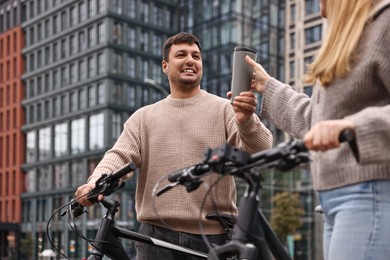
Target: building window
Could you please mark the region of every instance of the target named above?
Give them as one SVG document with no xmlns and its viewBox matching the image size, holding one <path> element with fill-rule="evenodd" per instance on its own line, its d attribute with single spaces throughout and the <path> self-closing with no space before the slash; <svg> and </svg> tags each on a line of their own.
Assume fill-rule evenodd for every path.
<svg viewBox="0 0 390 260">
<path fill-rule="evenodd" d="M 56 62 L 58 59 L 58 55 L 60 51 L 58 49 L 58 45 L 57 43 L 53 43 L 53 62 Z"/>
<path fill-rule="evenodd" d="M 39 160 L 47 160 L 51 158 L 51 131 L 50 127 L 48 127 L 40 129 L 38 133 L 39 137 L 38 148 L 39 146 Z"/>
<path fill-rule="evenodd" d="M 99 149 L 104 147 L 104 115 L 105 114 L 101 113 L 99 114 L 93 115 L 90 117 L 89 124 L 89 150 L 94 150 Z"/>
<path fill-rule="evenodd" d="M 114 10 L 112 10 L 113 12 L 118 14 L 122 14 L 122 4 L 123 6 L 122 0 L 113 0 L 112 9 Z"/>
<path fill-rule="evenodd" d="M 112 134 L 112 141 L 115 142 L 115 141 L 119 136 L 121 134 L 122 130 L 123 122 L 122 124 L 121 114 L 116 112 L 114 112 L 112 116 L 112 127 L 113 125 Z"/>
<path fill-rule="evenodd" d="M 296 35 L 294 32 L 290 34 L 290 49 L 293 50 L 295 49 L 296 43 Z"/>
<path fill-rule="evenodd" d="M 114 85 L 112 89 L 112 98 L 111 102 L 118 104 L 123 104 L 125 96 L 124 95 L 124 89 L 122 83 L 118 82 L 114 82 Z"/>
<path fill-rule="evenodd" d="M 160 6 L 156 5 L 155 5 L 153 9 L 153 21 L 154 25 L 158 26 L 160 25 L 163 18 L 162 15 L 162 8 Z"/>
<path fill-rule="evenodd" d="M 136 70 L 135 62 L 135 58 L 130 55 L 127 55 L 126 64 L 126 75 L 131 78 L 135 78 Z"/>
<path fill-rule="evenodd" d="M 58 30 L 58 20 L 56 15 L 54 15 L 53 18 L 53 34 L 56 34 Z"/>
<path fill-rule="evenodd" d="M 290 19 L 292 22 L 296 21 L 296 5 L 294 4 L 291 5 L 290 14 Z"/>
<path fill-rule="evenodd" d="M 30 72 L 34 70 L 35 68 L 35 56 L 34 54 L 30 54 L 29 59 L 29 70 Z"/>
<path fill-rule="evenodd" d="M 79 49 L 80 51 L 84 51 L 86 48 L 86 41 L 84 32 L 79 32 Z"/>
<path fill-rule="evenodd" d="M 142 51 L 148 51 L 149 47 L 148 49 L 149 41 L 149 35 L 147 31 L 143 31 L 141 34 L 140 46 Z"/>
<path fill-rule="evenodd" d="M 320 11 L 319 2 L 318 0 L 305 0 L 306 12 L 305 14 L 308 15 L 319 12 Z"/>
<path fill-rule="evenodd" d="M 94 86 L 89 86 L 88 89 L 88 94 L 87 92 L 88 98 L 88 107 L 92 107 L 96 105 L 96 90 Z"/>
<path fill-rule="evenodd" d="M 64 188 L 68 186 L 67 177 L 67 169 L 66 164 L 62 163 L 63 164 L 56 164 L 54 167 L 54 187 L 57 188 Z M 54 204 L 54 208 L 58 208 L 63 205 L 63 202 L 60 202 L 55 205 Z M 59 197 L 58 200 L 62 200 L 62 197 Z"/>
<path fill-rule="evenodd" d="M 96 74 L 96 66 L 95 59 L 92 55 L 92 57 L 88 57 L 88 77 L 90 78 L 95 76 Z"/>
<path fill-rule="evenodd" d="M 81 153 L 85 151 L 85 120 L 86 119 L 82 118 L 81 119 L 73 120 L 71 123 L 71 153 L 72 155 Z"/>
<path fill-rule="evenodd" d="M 66 155 L 67 155 L 68 137 L 68 131 L 66 122 L 61 124 L 59 124 L 54 127 L 54 153 L 55 157 L 60 157 Z"/>
<path fill-rule="evenodd" d="M 141 21 L 145 23 L 149 23 L 149 3 L 142 3 L 141 17 Z"/>
<path fill-rule="evenodd" d="M 136 98 L 135 92 L 136 94 L 135 87 L 131 86 L 128 86 L 127 89 L 127 99 L 126 104 L 131 107 L 135 107 L 136 103 L 136 99 L 135 96 Z"/>
<path fill-rule="evenodd" d="M 105 104 L 106 100 L 106 89 L 104 83 L 99 83 L 97 86 L 97 93 L 98 91 L 97 96 L 98 100 L 97 101 L 98 104 Z"/>
<path fill-rule="evenodd" d="M 87 16 L 86 11 L 86 7 L 84 2 L 80 2 L 79 5 L 79 14 L 80 22 L 82 22 L 86 20 Z"/>
<path fill-rule="evenodd" d="M 45 47 L 45 56 L 44 61 L 45 65 L 48 65 L 51 61 L 51 56 L 50 47 Z"/>
<path fill-rule="evenodd" d="M 81 62 L 80 60 L 78 64 L 79 72 L 79 80 L 85 80 L 87 75 L 86 74 L 86 68 L 85 63 L 82 59 Z"/>
<path fill-rule="evenodd" d="M 157 55 L 161 55 L 161 42 L 163 42 L 162 37 L 161 35 L 153 35 L 152 48 L 152 50 L 153 54 Z"/>
<path fill-rule="evenodd" d="M 76 92 L 70 92 L 69 97 L 69 102 L 70 112 L 74 112 L 77 111 L 77 97 L 75 93 Z"/>
<path fill-rule="evenodd" d="M 305 30 L 305 43 L 306 45 L 317 42 L 321 41 L 322 35 L 322 26 L 320 25 L 319 25 L 306 29 Z"/>
<path fill-rule="evenodd" d="M 123 73 L 123 67 L 122 54 L 123 53 L 115 51 L 113 57 L 113 73 L 117 73 L 119 74 Z"/>
<path fill-rule="evenodd" d="M 54 69 L 53 74 L 53 88 L 56 89 L 60 86 L 59 83 L 59 75 L 56 69 L 55 71 Z"/>
<path fill-rule="evenodd" d="M 26 160 L 28 163 L 33 162 L 35 162 L 37 158 L 37 154 L 36 147 L 37 147 L 36 133 L 35 131 L 31 131 L 27 133 L 26 138 Z"/>
<path fill-rule="evenodd" d="M 73 25 L 77 24 L 78 20 L 77 22 L 77 12 L 75 7 L 73 5 L 70 9 L 70 26 L 75 26 Z"/>
<path fill-rule="evenodd" d="M 97 11 L 98 13 L 102 13 L 106 11 L 106 0 L 97 0 Z"/>
<path fill-rule="evenodd" d="M 295 62 L 294 61 L 290 61 L 290 78 L 294 78 L 295 76 Z"/>
<path fill-rule="evenodd" d="M 95 29 L 94 27 L 90 27 L 89 29 L 88 27 L 88 47 L 92 47 L 96 45 L 96 40 Z"/>
<path fill-rule="evenodd" d="M 33 192 L 37 191 L 37 183 L 36 170 L 31 170 L 27 172 L 25 184 L 26 190 L 28 192 Z M 29 214 L 28 218 L 29 216 L 30 218 L 33 217 Z"/>
<path fill-rule="evenodd" d="M 96 0 L 88 0 L 88 16 L 89 18 L 95 16 L 96 14 Z"/>
<path fill-rule="evenodd" d="M 71 35 L 69 39 L 69 49 L 70 55 L 72 55 L 76 53 L 76 39 L 74 35 Z"/>
<path fill-rule="evenodd" d="M 61 12 L 61 29 L 64 30 L 68 28 L 68 17 L 66 11 L 62 11 L 64 12 Z"/>
<path fill-rule="evenodd" d="M 105 43 L 105 24 L 103 23 L 99 23 L 98 26 L 98 43 L 101 44 Z"/>
<path fill-rule="evenodd" d="M 61 51 L 60 49 L 61 53 L 61 57 L 62 59 L 66 57 L 66 48 L 67 50 L 66 45 L 66 41 L 67 40 L 63 39 L 61 41 Z"/>
<path fill-rule="evenodd" d="M 67 67 L 62 67 L 61 70 L 61 80 L 62 86 L 67 86 L 68 84 L 68 74 Z"/>
<path fill-rule="evenodd" d="M 72 187 L 76 187 L 86 182 L 86 175 L 84 174 L 82 174 L 86 172 L 86 170 L 83 166 L 83 165 L 82 161 L 72 161 L 70 167 L 70 183 Z M 74 234 L 73 232 L 70 234 Z"/>
<path fill-rule="evenodd" d="M 133 48 L 137 47 L 136 46 L 136 32 L 134 28 L 129 26 L 128 28 L 127 26 L 127 41 L 128 47 Z M 161 45 L 161 42 L 158 44 Z"/>
<path fill-rule="evenodd" d="M 122 44 L 122 24 L 118 22 L 114 22 L 113 27 L 113 43 L 118 44 Z"/>
<path fill-rule="evenodd" d="M 47 39 L 50 35 L 50 22 L 47 18 L 47 20 L 45 20 L 44 25 L 44 34 Z"/>
<path fill-rule="evenodd" d="M 83 88 L 78 91 L 79 93 L 78 92 L 79 103 L 78 101 L 79 105 L 80 110 L 81 109 L 85 109 L 87 106 L 87 94 L 85 89 Z"/>
<path fill-rule="evenodd" d="M 104 74 L 106 70 L 105 61 L 105 57 L 103 53 L 99 53 L 97 56 L 97 65 L 98 63 L 97 70 L 97 74 L 99 75 Z"/>
<path fill-rule="evenodd" d="M 128 2 L 127 7 L 128 9 L 127 8 L 127 13 L 130 18 L 136 18 L 136 0 L 128 0 L 127 2 Z"/>
</svg>

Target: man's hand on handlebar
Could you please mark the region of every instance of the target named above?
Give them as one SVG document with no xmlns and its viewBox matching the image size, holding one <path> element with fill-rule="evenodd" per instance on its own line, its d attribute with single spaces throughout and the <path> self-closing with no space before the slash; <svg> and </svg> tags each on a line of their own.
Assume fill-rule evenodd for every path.
<svg viewBox="0 0 390 260">
<path fill-rule="evenodd" d="M 104 196 L 100 194 L 92 201 L 88 199 L 88 194 L 95 188 L 95 184 L 89 183 L 79 186 L 75 193 L 75 197 L 80 205 L 88 207 L 93 205 L 96 201 L 101 201 L 104 197 Z"/>
</svg>

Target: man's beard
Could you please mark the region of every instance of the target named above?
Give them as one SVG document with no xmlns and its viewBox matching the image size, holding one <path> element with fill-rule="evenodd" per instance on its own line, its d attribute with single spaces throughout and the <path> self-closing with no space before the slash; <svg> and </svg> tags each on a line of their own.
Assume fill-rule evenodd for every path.
<svg viewBox="0 0 390 260">
<path fill-rule="evenodd" d="M 192 80 L 180 79 L 179 82 L 180 82 L 179 86 L 183 89 L 185 90 L 189 90 L 195 88 L 199 85 L 201 80 L 200 79 L 194 80 L 196 81 Z"/>
</svg>

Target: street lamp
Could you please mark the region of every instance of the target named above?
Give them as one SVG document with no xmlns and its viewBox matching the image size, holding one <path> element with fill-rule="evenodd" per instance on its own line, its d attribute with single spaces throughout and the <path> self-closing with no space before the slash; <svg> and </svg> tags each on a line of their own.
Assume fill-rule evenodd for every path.
<svg viewBox="0 0 390 260">
<path fill-rule="evenodd" d="M 159 90 L 166 96 L 168 96 L 170 94 L 164 87 L 159 84 L 154 80 L 149 78 L 144 78 L 144 83 L 146 83 L 151 86 Z"/>
</svg>

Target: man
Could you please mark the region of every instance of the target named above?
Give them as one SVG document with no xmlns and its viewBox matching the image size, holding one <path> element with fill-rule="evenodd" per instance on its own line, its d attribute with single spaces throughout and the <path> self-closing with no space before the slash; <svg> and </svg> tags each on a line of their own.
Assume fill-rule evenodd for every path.
<svg viewBox="0 0 390 260">
<path fill-rule="evenodd" d="M 200 88 L 200 84 L 203 73 L 201 47 L 197 37 L 187 33 L 180 33 L 171 37 L 164 42 L 162 68 L 169 81 L 171 94 L 167 98 L 138 110 L 124 123 L 124 130 L 113 147 L 105 155 L 85 185 L 79 187 L 75 194 L 77 198 L 90 191 L 101 174 L 113 172 L 127 163 L 134 162 L 139 169 L 136 196 L 136 205 L 137 219 L 141 222 L 140 233 L 204 252 L 209 251 L 201 238 L 198 224 L 200 213 L 204 232 L 212 243 L 220 244 L 225 242 L 227 237 L 218 221 L 205 219 L 205 214 L 212 212 L 237 213 L 235 202 L 235 187 L 234 180 L 231 176 L 223 178 L 213 189 L 212 194 L 214 202 L 219 208 L 215 208 L 212 200 L 207 200 L 202 208 L 206 189 L 202 187 L 188 194 L 183 187 L 177 187 L 159 197 L 155 210 L 153 206 L 152 190 L 158 181 L 171 172 L 202 161 L 205 149 L 209 147 L 214 148 L 227 143 L 252 153 L 272 147 L 272 135 L 254 113 L 257 103 L 255 95 L 250 91 L 242 93 L 235 98 L 235 106 L 231 105 L 229 100 L 208 93 Z M 141 260 L 156 259 L 157 254 L 159 259 L 186 259 L 182 254 L 136 242 L 137 256 Z M 203 179 L 210 185 L 220 176 L 213 174 Z M 92 203 L 79 201 L 87 206 Z"/>
</svg>

